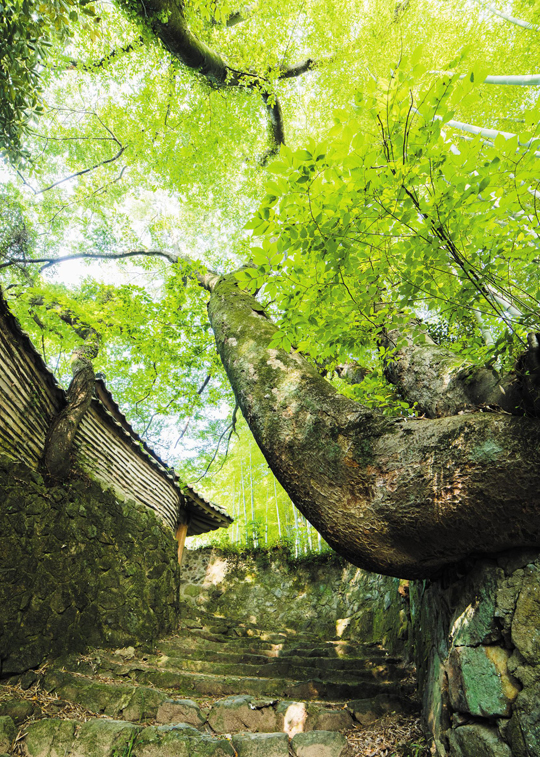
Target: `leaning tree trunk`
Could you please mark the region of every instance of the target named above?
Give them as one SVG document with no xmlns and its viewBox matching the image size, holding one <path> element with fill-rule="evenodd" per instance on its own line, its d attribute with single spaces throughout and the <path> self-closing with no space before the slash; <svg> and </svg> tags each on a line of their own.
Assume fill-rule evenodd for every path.
<svg viewBox="0 0 540 757">
<path fill-rule="evenodd" d="M 93 396 L 95 384 L 95 376 L 92 361 L 98 354 L 99 346 L 99 338 L 96 331 L 92 330 L 83 345 L 74 350 L 71 358 L 72 378 L 67 394 L 67 404 L 53 420 L 49 428 L 45 444 L 44 464 L 48 474 L 53 481 L 60 481 L 66 478 L 70 471 L 72 462 L 71 453 L 74 439 L 81 421 L 89 407 Z"/>
<path fill-rule="evenodd" d="M 447 565 L 475 553 L 491 553 L 518 545 L 540 545 L 540 424 L 534 420 L 502 413 L 469 413 L 434 419 L 389 419 L 341 395 L 299 354 L 269 347 L 275 329 L 256 300 L 240 290 L 232 277 L 216 278 L 206 287 L 212 291 L 209 312 L 219 352 L 241 409 L 269 465 L 295 504 L 336 551 L 358 566 L 386 574 L 414 578 L 430 576 Z"/>
</svg>

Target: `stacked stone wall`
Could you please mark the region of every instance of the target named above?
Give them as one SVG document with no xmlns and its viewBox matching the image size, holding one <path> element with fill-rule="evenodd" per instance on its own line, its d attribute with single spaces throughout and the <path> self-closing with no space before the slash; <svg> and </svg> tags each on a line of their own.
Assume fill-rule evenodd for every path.
<svg viewBox="0 0 540 757">
<path fill-rule="evenodd" d="M 409 628 L 407 592 L 409 582 L 360 570 L 334 554 L 294 561 L 280 549 L 261 554 L 228 554 L 212 548 L 186 551 L 181 574 L 181 602 L 190 606 L 196 605 L 202 610 L 242 621 L 247 620 L 262 627 L 314 632 L 329 638 L 336 637 L 384 644 L 391 652 L 402 652 L 406 649 Z"/>
<path fill-rule="evenodd" d="M 177 546 L 171 531 L 150 509 L 131 502 L 122 502 L 83 474 L 60 486 L 47 488 L 39 474 L 25 465 L 0 456 L 0 675 L 7 675 L 38 666 L 47 656 L 82 650 L 89 646 L 151 645 L 161 635 L 175 629 L 178 619 L 179 570 L 176 557 Z"/>
<path fill-rule="evenodd" d="M 492 559 L 480 560 L 433 582 L 414 582 L 411 586 L 411 627 L 426 725 L 434 740 L 433 754 L 443 757 L 540 757 L 540 551 L 527 549 L 510 551 Z"/>
</svg>

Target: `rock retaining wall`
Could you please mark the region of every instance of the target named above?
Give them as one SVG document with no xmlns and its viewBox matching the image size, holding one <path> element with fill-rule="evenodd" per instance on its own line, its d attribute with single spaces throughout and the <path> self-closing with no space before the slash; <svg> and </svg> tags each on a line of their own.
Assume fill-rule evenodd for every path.
<svg viewBox="0 0 540 757">
<path fill-rule="evenodd" d="M 0 455 L 0 675 L 16 673 L 39 665 L 46 656 L 81 650 L 88 646 L 123 646 L 127 644 L 150 644 L 161 635 L 174 629 L 178 620 L 179 571 L 176 558 L 177 545 L 171 532 L 150 509 L 128 502 L 121 502 L 85 476 L 74 478 L 62 486 L 46 488 L 39 474 L 28 467 Z"/>
<path fill-rule="evenodd" d="M 215 549 L 186 550 L 181 577 L 181 601 L 189 606 L 195 605 L 208 612 L 253 623 L 263 627 L 315 632 L 322 636 L 381 643 L 393 652 L 403 652 L 406 648 L 409 623 L 407 594 L 409 582 L 360 570 L 334 554 L 292 562 L 281 550 L 259 555 L 229 555 Z"/>
<path fill-rule="evenodd" d="M 433 755 L 445 757 L 540 757 L 540 552 L 536 550 L 513 550 L 494 559 L 479 561 L 434 582 L 414 582 L 411 587 L 412 635 L 416 652 L 419 681 L 426 724 L 434 739 Z"/>
</svg>

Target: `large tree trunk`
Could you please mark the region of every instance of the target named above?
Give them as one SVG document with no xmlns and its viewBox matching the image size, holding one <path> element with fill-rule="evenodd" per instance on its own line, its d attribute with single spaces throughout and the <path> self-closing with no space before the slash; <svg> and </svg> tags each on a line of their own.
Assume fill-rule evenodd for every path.
<svg viewBox="0 0 540 757">
<path fill-rule="evenodd" d="M 537 421 L 504 413 L 469 413 L 434 419 L 390 419 L 367 409 L 339 394 L 302 355 L 268 347 L 276 329 L 255 299 L 238 289 L 232 276 L 211 281 L 210 315 L 218 349 L 240 407 L 268 463 L 299 509 L 338 552 L 360 567 L 387 574 L 413 578 L 426 577 L 470 554 L 498 552 L 518 545 L 540 545 L 540 497 L 538 472 L 540 461 L 540 426 Z"/>
</svg>

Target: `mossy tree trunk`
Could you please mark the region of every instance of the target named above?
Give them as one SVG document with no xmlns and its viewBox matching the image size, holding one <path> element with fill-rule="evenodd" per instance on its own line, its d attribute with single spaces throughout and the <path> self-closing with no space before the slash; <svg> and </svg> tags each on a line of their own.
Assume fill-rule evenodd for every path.
<svg viewBox="0 0 540 757">
<path fill-rule="evenodd" d="M 302 355 L 269 347 L 275 328 L 257 301 L 236 286 L 234 275 L 204 282 L 211 293 L 209 313 L 221 359 L 243 413 L 272 470 L 299 509 L 339 553 L 358 566 L 385 574 L 414 578 L 429 576 L 470 554 L 495 552 L 521 545 L 540 545 L 540 490 L 538 485 L 540 458 L 540 426 L 536 420 L 500 412 L 470 412 L 433 419 L 389 419 L 339 394 Z"/>
<path fill-rule="evenodd" d="M 95 383 L 95 375 L 92 361 L 96 358 L 99 350 L 99 337 L 93 329 L 88 329 L 86 336 L 85 343 L 73 351 L 71 359 L 72 379 L 67 394 L 67 404 L 53 420 L 49 428 L 45 444 L 44 464 L 50 479 L 54 482 L 61 481 L 69 475 L 72 463 L 71 452 L 76 434 L 80 424 L 90 405 L 94 393 Z"/>
</svg>

